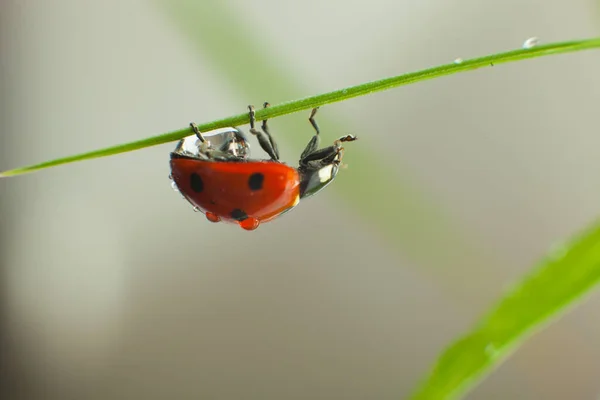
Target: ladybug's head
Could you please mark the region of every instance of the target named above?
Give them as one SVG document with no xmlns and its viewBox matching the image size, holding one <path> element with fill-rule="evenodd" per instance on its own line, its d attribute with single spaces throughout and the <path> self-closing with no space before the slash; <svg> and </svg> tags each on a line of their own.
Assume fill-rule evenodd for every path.
<svg viewBox="0 0 600 400">
<path fill-rule="evenodd" d="M 248 141 L 241 131 L 236 128 L 230 127 L 201 133 L 203 141 L 196 135 L 189 136 L 179 141 L 173 153 L 177 157 L 239 161 L 247 160 L 250 156 L 250 149 Z"/>
<path fill-rule="evenodd" d="M 302 155 L 298 169 L 300 177 L 300 197 L 303 198 L 313 195 L 321 190 L 334 180 L 338 172 L 344 153 L 343 142 L 349 142 L 357 139 L 355 136 L 347 135 L 336 140 L 333 145 L 322 149 L 315 149 L 319 137 L 315 136 Z"/>
<path fill-rule="evenodd" d="M 331 182 L 333 181 L 339 170 L 339 162 L 333 162 L 325 165 L 310 167 L 299 167 L 298 171 L 300 175 L 300 197 L 305 198 L 315 194 L 321 190 Z"/>
</svg>

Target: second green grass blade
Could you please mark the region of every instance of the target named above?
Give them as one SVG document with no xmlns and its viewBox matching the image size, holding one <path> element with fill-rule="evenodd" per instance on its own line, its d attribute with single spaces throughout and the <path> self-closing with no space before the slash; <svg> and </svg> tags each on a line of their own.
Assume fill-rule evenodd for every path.
<svg viewBox="0 0 600 400">
<path fill-rule="evenodd" d="M 446 399 L 454 398 L 465 392 L 501 361 L 536 329 L 540 328 L 553 317 L 557 318 L 564 309 L 579 300 L 600 281 L 600 223 L 597 223 L 564 247 L 557 250 L 545 260 L 528 276 L 503 298 L 475 329 L 458 340 L 441 355 L 430 377 L 413 397 L 414 400 Z"/>
</svg>

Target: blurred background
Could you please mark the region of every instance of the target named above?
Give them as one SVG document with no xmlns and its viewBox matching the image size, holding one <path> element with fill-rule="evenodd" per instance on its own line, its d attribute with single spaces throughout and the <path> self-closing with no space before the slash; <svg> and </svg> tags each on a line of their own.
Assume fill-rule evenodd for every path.
<svg viewBox="0 0 600 400">
<path fill-rule="evenodd" d="M 324 145 L 349 132 L 360 136 L 360 141 L 346 145 L 346 168 L 329 188 L 283 217 L 250 233 L 231 225 L 209 223 L 170 188 L 168 156 L 175 143 L 0 180 L 1 368 L 3 399 L 308 399 L 396 399 L 406 397 L 427 373 L 441 350 L 472 326 L 512 283 L 521 278 L 545 253 L 600 215 L 598 111 L 600 52 L 589 51 L 503 65 L 428 81 L 327 106 L 318 113 Z M 449 62 L 519 48 L 526 39 L 535 35 L 544 43 L 598 36 L 600 28 L 597 0 L 513 0 L 489 2 L 470 0 L 275 1 L 147 1 L 3 0 L 0 7 L 1 102 L 0 171 L 125 142 L 244 112 L 247 104 L 277 103 Z M 471 399 L 592 399 L 600 395 L 600 296 L 592 295 L 586 303 L 530 340 L 467 397 Z M 312 134 L 307 111 L 270 121 L 284 160 L 294 164 Z"/>
</svg>

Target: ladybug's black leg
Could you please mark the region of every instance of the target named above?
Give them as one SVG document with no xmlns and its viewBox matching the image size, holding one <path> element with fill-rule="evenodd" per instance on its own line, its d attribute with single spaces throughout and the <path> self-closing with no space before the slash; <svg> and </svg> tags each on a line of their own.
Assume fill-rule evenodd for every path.
<svg viewBox="0 0 600 400">
<path fill-rule="evenodd" d="M 320 134 L 320 130 L 316 121 L 315 118 L 314 118 L 319 108 L 320 107 L 316 107 L 312 109 L 309 119 L 310 122 L 316 132 L 317 136 L 318 135 Z"/>
<path fill-rule="evenodd" d="M 303 155 L 300 161 L 300 167 L 306 167 L 311 166 L 316 168 L 334 163 L 339 163 L 342 157 L 343 151 L 342 143 L 357 140 L 355 136 L 351 135 L 347 135 L 335 141 L 333 145 L 320 149 L 311 151 L 309 154 Z"/>
<path fill-rule="evenodd" d="M 267 119 L 266 119 L 262 121 L 262 123 L 261 128 L 268 137 L 270 143 L 272 148 L 273 148 L 274 152 L 277 156 L 277 159 L 279 159 L 279 154 L 277 144 L 274 138 L 270 133 L 268 128 Z M 263 108 L 267 108 L 271 106 L 268 102 L 264 102 L 263 107 Z"/>
<path fill-rule="evenodd" d="M 266 120 L 263 121 L 262 126 L 262 131 L 255 129 L 255 112 L 254 108 L 251 104 L 249 107 L 248 105 L 249 110 L 250 124 L 250 132 L 257 137 L 258 141 L 262 148 L 273 160 L 278 161 L 279 157 L 278 149 L 276 143 L 270 134 L 268 128 Z M 264 108 L 268 108 L 269 104 L 265 102 L 264 104 Z"/>
<path fill-rule="evenodd" d="M 315 135 L 311 139 L 304 150 L 301 155 L 301 159 L 303 159 L 309 155 L 317 150 L 320 142 L 320 130 L 316 121 L 314 117 L 318 110 L 318 107 L 312 110 L 310 115 L 309 120 L 311 124 L 315 130 Z"/>
<path fill-rule="evenodd" d="M 202 135 L 197 126 L 194 122 L 191 122 L 190 125 L 194 133 L 203 144 L 205 142 L 205 138 Z"/>
<path fill-rule="evenodd" d="M 200 154 L 201 154 L 207 158 L 213 158 L 211 152 L 210 143 L 205 139 L 195 123 L 191 121 L 190 126 L 195 134 L 198 138 L 200 140 L 201 144 L 198 149 Z"/>
<path fill-rule="evenodd" d="M 269 136 L 272 141 L 272 138 L 268 132 L 268 128 L 267 119 L 266 119 L 262 121 L 262 125 L 261 127 Z M 271 106 L 270 105 L 268 102 L 266 102 L 263 104 L 263 108 L 267 108 Z"/>
</svg>

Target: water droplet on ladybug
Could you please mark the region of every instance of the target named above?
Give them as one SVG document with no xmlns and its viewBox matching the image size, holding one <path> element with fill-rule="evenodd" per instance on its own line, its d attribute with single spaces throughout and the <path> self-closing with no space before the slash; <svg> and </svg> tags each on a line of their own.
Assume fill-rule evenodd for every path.
<svg viewBox="0 0 600 400">
<path fill-rule="evenodd" d="M 532 37 L 525 40 L 525 41 L 522 46 L 525 49 L 530 49 L 534 47 L 539 43 L 539 39 L 536 37 Z"/>
<path fill-rule="evenodd" d="M 461 64 L 463 63 L 463 59 L 459 57 L 460 58 L 456 58 L 453 62 L 455 64 Z"/>
<path fill-rule="evenodd" d="M 171 181 L 171 186 L 174 191 L 179 192 L 179 190 L 174 180 L 172 183 Z"/>
<path fill-rule="evenodd" d="M 211 222 L 216 223 L 220 221 L 222 219 L 217 215 L 215 214 L 210 212 L 206 212 L 206 218 Z"/>
<path fill-rule="evenodd" d="M 250 217 L 238 223 L 244 229 L 249 231 L 254 230 L 259 227 L 260 222 L 259 220 L 255 218 Z"/>
<path fill-rule="evenodd" d="M 242 160 L 249 158 L 250 154 L 250 147 L 243 133 L 236 128 L 227 127 L 201 133 L 205 140 L 202 143 L 195 134 L 186 137 L 179 141 L 174 151 L 177 154 L 189 157 L 203 158 L 199 155 L 208 149 L 218 149 Z"/>
</svg>

